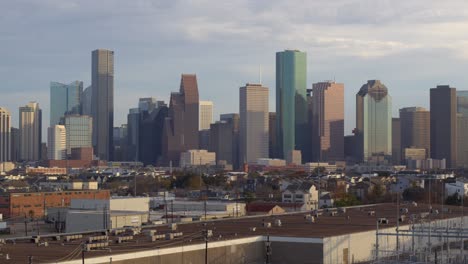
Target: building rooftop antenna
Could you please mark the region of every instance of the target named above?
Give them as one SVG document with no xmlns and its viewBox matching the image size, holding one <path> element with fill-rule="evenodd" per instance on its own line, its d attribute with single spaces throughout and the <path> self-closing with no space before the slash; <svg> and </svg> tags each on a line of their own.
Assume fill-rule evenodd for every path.
<svg viewBox="0 0 468 264">
<path fill-rule="evenodd" d="M 262 84 L 262 72 L 261 63 L 259 66 L 259 84 Z"/>
</svg>

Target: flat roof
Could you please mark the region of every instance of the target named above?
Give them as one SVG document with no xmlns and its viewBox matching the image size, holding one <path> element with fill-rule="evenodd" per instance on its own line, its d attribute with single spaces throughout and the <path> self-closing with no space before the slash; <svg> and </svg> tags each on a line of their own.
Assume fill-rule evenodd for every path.
<svg viewBox="0 0 468 264">
<path fill-rule="evenodd" d="M 389 224 L 382 225 L 383 228 L 396 226 L 397 208 L 396 204 L 381 204 L 377 205 L 348 208 L 345 213 L 338 213 L 335 217 L 323 210 L 323 215 L 318 217 L 314 223 L 307 222 L 305 218 L 306 212 L 268 216 L 261 216 L 223 219 L 206 222 L 207 228 L 213 230 L 213 241 L 269 235 L 283 237 L 322 238 L 375 230 L 377 218 L 385 218 L 389 219 Z M 83 235 L 83 239 L 64 243 L 62 233 L 62 241 L 54 241 L 50 238 L 44 238 L 49 243 L 48 247 L 39 247 L 27 239 L 17 239 L 15 244 L 7 241 L 7 244 L 0 246 L 1 251 L 4 255 L 9 254 L 10 259 L 9 263 L 27 263 L 28 255 L 32 255 L 35 261 L 46 262 L 55 262 L 59 260 L 79 259 L 81 251 L 72 252 L 78 248 L 81 242 L 86 240 L 91 235 Z M 183 232 L 183 236 L 174 240 L 164 240 L 152 242 L 144 234 L 136 235 L 131 242 L 120 244 L 115 244 L 116 236 L 108 236 L 111 241 L 109 245 L 110 250 L 105 250 L 86 252 L 86 258 L 107 255 L 142 251 L 159 248 L 174 247 L 190 244 L 196 244 L 204 242 L 202 232 L 205 228 L 204 222 L 179 223 L 176 232 Z M 438 210 L 439 214 L 432 214 L 425 218 L 434 220 L 458 217 L 462 215 L 461 207 L 451 206 L 445 206 L 447 212 L 437 205 L 432 208 Z M 401 226 L 407 225 L 411 215 L 417 215 L 420 219 L 420 214 L 429 212 L 429 205 L 414 206 L 410 204 L 401 204 L 399 208 L 408 208 L 407 219 Z M 164 234 L 170 232 L 168 225 L 161 225 L 150 229 L 156 229 L 158 234 Z M 275 219 L 280 219 L 282 223 L 281 227 L 274 226 Z M 262 227 L 264 222 L 271 222 L 271 228 Z M 369 211 L 375 211 L 375 215 L 369 217 Z M 256 231 L 250 231 L 251 227 L 256 227 Z"/>
</svg>

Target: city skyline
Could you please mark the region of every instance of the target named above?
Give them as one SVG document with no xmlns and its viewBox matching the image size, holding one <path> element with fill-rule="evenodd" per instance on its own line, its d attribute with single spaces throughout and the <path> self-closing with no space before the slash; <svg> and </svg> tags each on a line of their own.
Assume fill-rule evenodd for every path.
<svg viewBox="0 0 468 264">
<path fill-rule="evenodd" d="M 177 12 L 184 3 L 150 4 L 141 6 L 132 3 L 116 4 L 115 11 L 126 15 L 125 25 L 101 3 L 69 2 L 51 2 L 44 3 L 29 3 L 35 8 L 29 8 L 17 3 L 0 3 L 1 10 L 12 10 L 0 27 L 4 32 L 2 42 L 5 47 L 1 54 L 4 59 L 0 76 L 4 82 L 0 90 L 3 94 L 2 105 L 11 111 L 14 118 L 20 102 L 36 100 L 44 107 L 45 114 L 49 112 L 48 85 L 53 80 L 66 83 L 81 79 L 86 87 L 90 85 L 89 52 L 96 48 L 107 48 L 116 51 L 115 105 L 116 127 L 125 122 L 128 109 L 140 97 L 154 96 L 167 102 L 171 91 L 178 89 L 174 83 L 182 72 L 194 72 L 199 76 L 201 97 L 216 103 L 215 120 L 221 114 L 236 111 L 237 103 L 227 99 L 237 97 L 237 87 L 246 82 L 258 82 L 260 66 L 262 83 L 271 88 L 275 87 L 275 70 L 273 53 L 286 48 L 296 48 L 308 52 L 307 88 L 311 88 L 312 83 L 333 79 L 346 85 L 345 134 L 350 134 L 354 124 L 354 101 L 350 99 L 366 79 L 381 79 L 391 88 L 394 99 L 393 116 L 397 116 L 399 108 L 411 106 L 429 107 L 429 89 L 439 84 L 448 84 L 463 90 L 468 86 L 468 78 L 462 70 L 468 67 L 464 45 L 466 38 L 461 32 L 468 22 L 463 15 L 468 4 L 463 2 L 441 3 L 437 2 L 417 1 L 407 4 L 373 0 L 366 5 L 339 1 L 303 3 L 304 8 L 298 9 L 291 3 L 272 2 L 268 4 L 258 3 L 236 3 L 229 6 L 220 5 L 213 9 L 218 11 L 238 10 L 242 16 L 210 16 L 214 10 L 201 3 L 188 5 L 194 12 Z M 93 20 L 99 18 L 99 26 L 90 28 L 88 23 L 80 23 L 78 18 Z M 174 16 L 155 16 L 161 9 L 182 19 L 174 22 Z M 62 34 L 62 45 L 54 45 L 49 41 Z M 275 108 L 274 93 L 270 93 L 270 112 Z M 274 18 L 288 9 L 289 15 L 280 20 Z M 432 27 L 443 33 L 442 37 L 433 35 Z M 418 67 L 423 63 L 425 71 L 407 71 Z M 29 19 L 19 24 L 18 13 Z M 20 72 L 28 72 L 28 78 L 18 78 Z M 45 35 L 37 41 L 29 41 L 38 34 Z M 143 22 L 154 27 L 137 27 Z M 226 31 L 219 30 L 218 24 L 225 25 Z M 253 46 L 253 37 L 262 44 Z M 169 33 L 163 25 L 172 25 Z M 44 118 L 44 123 L 48 124 L 48 113 Z M 13 126 L 17 127 L 17 119 L 13 119 Z M 9 52 L 21 49 L 26 52 Z M 159 38 L 147 38 L 152 35 Z"/>
</svg>

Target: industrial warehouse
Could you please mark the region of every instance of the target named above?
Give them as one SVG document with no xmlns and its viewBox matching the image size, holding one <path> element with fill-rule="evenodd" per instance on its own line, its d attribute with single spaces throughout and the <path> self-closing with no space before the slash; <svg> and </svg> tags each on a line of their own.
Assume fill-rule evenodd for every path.
<svg viewBox="0 0 468 264">
<path fill-rule="evenodd" d="M 67 233 L 39 236 L 5 239 L 0 247 L 2 263 L 53 263 L 74 264 L 89 263 L 147 264 L 152 263 L 190 263 L 194 264 L 211 263 L 285 263 L 400 263 L 404 261 L 411 263 L 459 263 L 465 259 L 466 221 L 461 207 L 419 205 L 415 203 L 400 204 L 383 204 L 275 215 L 223 219 L 189 223 L 165 223 L 158 225 L 122 228 L 80 233 Z"/>
</svg>

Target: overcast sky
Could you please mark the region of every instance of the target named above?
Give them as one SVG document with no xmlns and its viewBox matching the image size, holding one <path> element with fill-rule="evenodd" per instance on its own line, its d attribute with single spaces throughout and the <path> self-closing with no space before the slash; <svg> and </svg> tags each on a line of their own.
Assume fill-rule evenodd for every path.
<svg viewBox="0 0 468 264">
<path fill-rule="evenodd" d="M 69 83 L 75 80 L 82 80 L 87 88 L 91 78 L 91 51 L 97 47 L 115 50 L 115 126 L 125 123 L 128 109 L 136 106 L 139 97 L 153 96 L 167 101 L 171 91 L 178 91 L 181 73 L 197 73 L 201 100 L 214 100 L 216 120 L 221 112 L 238 112 L 238 88 L 248 82 L 258 82 L 261 67 L 263 84 L 270 88 L 270 110 L 275 110 L 275 52 L 287 49 L 298 49 L 307 52 L 308 67 L 307 84 L 310 88 L 314 82 L 334 79 L 345 84 L 346 134 L 350 134 L 355 122 L 355 94 L 368 79 L 380 79 L 388 87 L 393 99 L 393 113 L 397 117 L 399 108 L 409 106 L 429 107 L 429 89 L 439 84 L 448 84 L 460 90 L 468 90 L 468 0 L 437 1 L 425 0 L 306 0 L 202 1 L 162 0 L 158 1 L 134 0 L 6 0 L 0 2 L 0 105 L 12 111 L 15 127 L 18 121 L 18 107 L 32 100 L 38 101 L 43 109 L 44 127 L 49 125 L 49 81 Z"/>
</svg>

